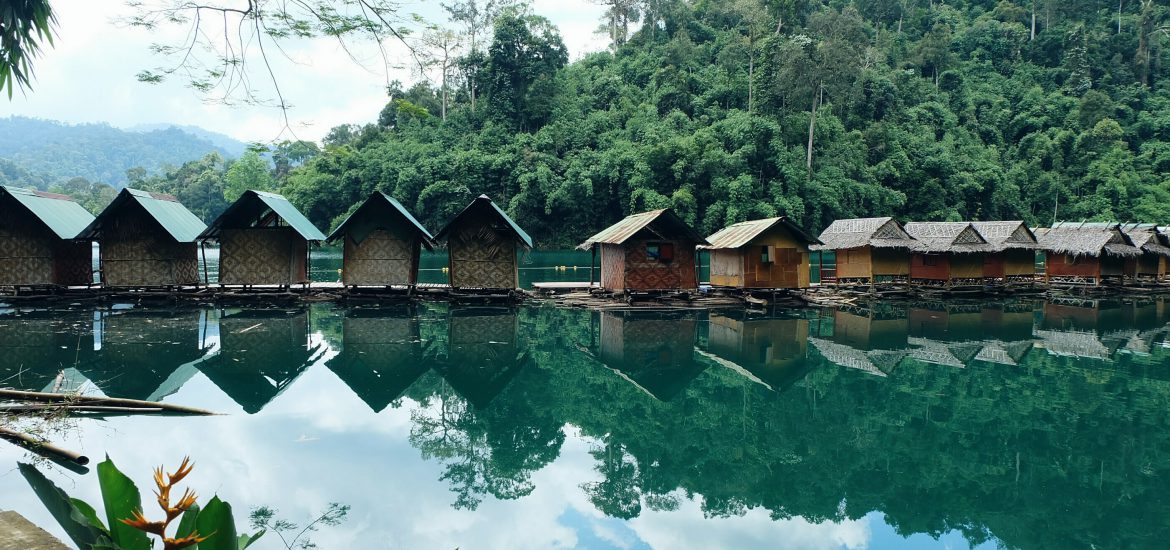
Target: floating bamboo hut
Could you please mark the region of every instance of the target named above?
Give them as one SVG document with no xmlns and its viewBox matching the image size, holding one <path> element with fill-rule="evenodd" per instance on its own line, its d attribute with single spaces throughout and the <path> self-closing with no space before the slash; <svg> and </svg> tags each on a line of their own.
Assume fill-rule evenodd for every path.
<svg viewBox="0 0 1170 550">
<path fill-rule="evenodd" d="M 92 246 L 88 241 L 77 240 L 78 235 L 94 220 L 94 216 L 67 196 L 7 186 L 0 186 L 0 286 L 48 286 L 89 285 L 92 281 Z"/>
<path fill-rule="evenodd" d="M 449 278 L 453 289 L 510 290 L 519 288 L 517 248 L 531 249 L 533 245 L 532 238 L 502 210 L 485 195 L 480 195 L 435 235 L 438 241 L 446 240 L 449 257 Z"/>
<path fill-rule="evenodd" d="M 1141 251 L 1140 255 L 1127 261 L 1125 271 L 1127 277 L 1135 279 L 1140 282 L 1158 283 L 1166 281 L 1168 262 L 1170 262 L 1170 238 L 1154 224 L 1143 224 L 1131 223 L 1122 226 L 1122 231 L 1133 241 L 1134 245 Z"/>
<path fill-rule="evenodd" d="M 698 232 L 669 209 L 661 209 L 631 215 L 594 235 L 576 248 L 592 250 L 595 258 L 599 247 L 601 254 L 600 284 L 603 289 L 621 292 L 649 292 L 695 290 L 698 286 L 695 256 L 696 246 L 709 244 Z"/>
<path fill-rule="evenodd" d="M 421 247 L 434 250 L 434 238 L 418 220 L 394 198 L 377 190 L 327 237 L 328 243 L 343 239 L 343 263 L 341 282 L 348 286 L 392 286 L 396 285 L 415 286 L 417 279 Z"/>
<path fill-rule="evenodd" d="M 991 249 L 986 240 L 969 222 L 911 222 L 904 226 L 906 232 L 915 239 L 912 249 L 909 272 L 910 281 L 915 284 L 950 288 L 983 284 L 984 270 L 984 257 Z"/>
<path fill-rule="evenodd" d="M 1045 253 L 1045 279 L 1049 284 L 1098 286 L 1104 283 L 1120 283 L 1124 281 L 1126 262 L 1141 256 L 1142 252 L 1121 228 L 1120 224 L 1111 222 L 1063 222 L 1036 232 L 1039 246 Z"/>
<path fill-rule="evenodd" d="M 1038 245 L 1036 236 L 1023 221 L 988 221 L 970 223 L 988 244 L 989 250 L 984 256 L 983 276 L 986 281 L 1005 283 L 1034 281 L 1036 273 L 1036 249 Z"/>
<path fill-rule="evenodd" d="M 270 285 L 287 286 L 309 283 L 309 248 L 326 238 L 306 217 L 281 195 L 253 190 L 244 193 L 198 236 L 203 243 L 214 239 L 220 243 L 219 272 L 218 284 L 223 285 Z"/>
<path fill-rule="evenodd" d="M 823 243 L 809 235 L 785 217 L 775 217 L 766 219 L 746 221 L 731 225 L 708 237 L 709 245 L 702 245 L 698 248 L 710 250 L 710 280 L 712 286 L 745 289 L 789 289 L 808 288 L 810 283 L 810 245 Z"/>
<path fill-rule="evenodd" d="M 77 236 L 82 239 L 95 240 L 99 243 L 99 270 L 102 284 L 112 287 L 167 287 L 199 284 L 196 240 L 207 227 L 200 219 L 184 207 L 174 196 L 124 188 L 106 208 Z"/>
<path fill-rule="evenodd" d="M 909 275 L 910 249 L 914 244 L 914 238 L 910 236 L 899 222 L 890 217 L 835 220 L 818 238 L 823 244 L 809 246 L 812 251 L 833 251 L 836 258 L 835 268 L 828 268 L 822 260 L 820 268 L 823 283 L 849 284 L 857 283 L 870 285 L 883 282 L 907 282 Z"/>
</svg>

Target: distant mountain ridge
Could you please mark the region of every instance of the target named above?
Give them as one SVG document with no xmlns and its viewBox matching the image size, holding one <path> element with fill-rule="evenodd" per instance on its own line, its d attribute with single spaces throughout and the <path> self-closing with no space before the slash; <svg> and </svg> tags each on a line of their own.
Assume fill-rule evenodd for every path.
<svg viewBox="0 0 1170 550">
<path fill-rule="evenodd" d="M 137 167 L 145 168 L 151 174 L 159 172 L 166 166 L 177 166 L 215 152 L 226 158 L 237 158 L 248 145 L 232 138 L 197 128 L 163 124 L 137 127 L 142 129 L 119 129 L 104 123 L 70 124 L 54 121 L 14 116 L 0 119 L 0 165 L 8 168 L 0 171 L 0 184 L 27 186 L 42 188 L 77 177 L 82 177 L 93 182 L 106 183 L 118 188 L 125 186 L 127 170 Z"/>
<path fill-rule="evenodd" d="M 141 124 L 123 128 L 131 132 L 146 133 L 174 128 L 182 131 L 209 142 L 218 147 L 228 152 L 230 157 L 237 158 L 247 150 L 249 144 L 238 140 L 227 135 L 215 132 L 191 125 L 182 125 L 167 123 L 154 123 L 150 124 Z"/>
</svg>

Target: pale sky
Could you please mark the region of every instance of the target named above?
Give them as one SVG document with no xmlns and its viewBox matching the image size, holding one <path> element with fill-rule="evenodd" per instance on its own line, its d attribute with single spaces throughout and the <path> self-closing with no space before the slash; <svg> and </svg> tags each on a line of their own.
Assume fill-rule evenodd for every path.
<svg viewBox="0 0 1170 550">
<path fill-rule="evenodd" d="M 105 122 L 117 127 L 162 123 L 197 126 L 248 142 L 290 139 L 278 108 L 250 106 L 228 106 L 208 102 L 179 79 L 155 85 L 137 82 L 137 73 L 166 63 L 147 49 L 153 42 L 181 43 L 184 33 L 180 28 L 157 29 L 153 32 L 117 24 L 116 19 L 131 12 L 120 0 L 51 0 L 60 24 L 56 45 L 36 60 L 34 88 L 22 95 L 18 90 L 12 100 L 0 97 L 0 116 L 19 115 L 74 123 Z M 275 69 L 287 102 L 292 105 L 289 122 L 296 139 L 318 140 L 334 126 L 349 123 L 363 124 L 374 121 L 387 100 L 384 90 L 387 74 L 381 57 L 371 42 L 357 42 L 352 50 L 362 63 L 354 63 L 335 40 L 323 38 L 295 43 L 287 52 L 292 61 L 276 56 Z M 606 40 L 595 34 L 603 8 L 587 0 L 534 0 L 533 11 L 550 19 L 559 28 L 572 60 L 605 48 Z M 419 80 L 401 44 L 386 42 L 392 63 L 408 67 L 390 70 L 389 77 L 407 83 Z M 437 2 L 403 1 L 403 13 L 416 13 L 438 23 L 443 14 Z M 254 73 L 255 86 L 266 97 L 273 96 L 268 82 Z"/>
</svg>

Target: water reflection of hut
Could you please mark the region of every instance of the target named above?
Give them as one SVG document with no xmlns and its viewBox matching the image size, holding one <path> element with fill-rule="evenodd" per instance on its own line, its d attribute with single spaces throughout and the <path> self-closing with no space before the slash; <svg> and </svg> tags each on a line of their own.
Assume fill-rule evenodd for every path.
<svg viewBox="0 0 1170 550">
<path fill-rule="evenodd" d="M 230 285 L 279 285 L 284 286 L 307 283 L 309 279 L 309 246 L 325 239 L 324 235 L 299 211 L 281 195 L 250 190 L 245 192 L 198 236 L 202 241 L 217 240 L 220 244 L 219 271 L 219 283 Z"/>
<path fill-rule="evenodd" d="M 881 349 L 890 349 L 894 350 L 906 348 L 909 334 L 909 321 L 905 310 L 893 308 L 858 308 L 850 309 L 840 308 L 833 310 L 833 326 L 832 341 L 844 345 L 865 351 Z"/>
<path fill-rule="evenodd" d="M 985 342 L 974 358 L 975 360 L 1012 366 L 1016 366 L 1027 354 L 1033 346 L 1033 342 L 1029 340 L 1010 342 L 1006 342 L 995 340 Z"/>
<path fill-rule="evenodd" d="M 784 217 L 747 221 L 731 225 L 708 237 L 710 252 L 711 285 L 715 286 L 752 289 L 783 289 L 808 288 L 810 280 L 809 245 L 822 243 Z"/>
<path fill-rule="evenodd" d="M 92 248 L 89 242 L 74 240 L 93 220 L 94 216 L 67 196 L 0 185 L 0 285 L 8 286 L 45 285 L 84 285 L 92 282 Z"/>
<path fill-rule="evenodd" d="M 605 311 L 600 313 L 600 350 L 598 354 L 603 363 L 647 393 L 662 401 L 668 401 L 681 393 L 692 380 L 705 370 L 706 365 L 694 360 L 697 324 L 693 313 L 646 312 L 626 310 L 622 311 Z"/>
<path fill-rule="evenodd" d="M 828 361 L 836 365 L 857 370 L 880 377 L 885 377 L 892 372 L 907 354 L 906 350 L 863 350 L 823 338 L 809 337 L 809 343 Z"/>
<path fill-rule="evenodd" d="M 193 285 L 199 282 L 196 240 L 206 226 L 201 220 L 188 210 L 173 196 L 124 188 L 78 237 L 99 242 L 99 269 L 102 281 L 106 286 L 123 287 Z"/>
<path fill-rule="evenodd" d="M 1101 341 L 1096 333 L 1076 330 L 1055 330 L 1037 329 L 1034 334 L 1038 339 L 1036 345 L 1046 350 L 1049 354 L 1057 356 L 1111 361 L 1112 350 Z"/>
<path fill-rule="evenodd" d="M 1034 306 L 1029 302 L 1016 303 L 986 304 L 981 307 L 981 337 L 987 339 L 994 339 L 1007 342 L 1031 340 L 1035 319 Z"/>
<path fill-rule="evenodd" d="M 195 362 L 206 354 L 200 336 L 205 315 L 200 309 L 158 310 L 131 310 L 101 311 L 94 321 L 94 360 L 78 369 L 108 396 L 121 398 L 146 399 L 158 398 L 164 384 L 177 388 L 182 383 L 171 380 L 178 373 L 179 378 L 188 378 L 194 371 L 180 368 Z"/>
<path fill-rule="evenodd" d="M 781 391 L 795 383 L 811 370 L 811 365 L 806 359 L 808 342 L 809 324 L 806 319 L 754 319 L 742 313 L 721 313 L 711 315 L 708 326 L 708 352 L 721 359 L 734 368 L 741 369 L 771 389 Z"/>
<path fill-rule="evenodd" d="M 984 342 L 972 341 L 948 342 L 919 337 L 911 337 L 908 342 L 912 347 L 906 357 L 926 363 L 953 367 L 958 368 L 963 368 L 975 358 L 984 346 Z"/>
<path fill-rule="evenodd" d="M 669 209 L 661 209 L 631 215 L 590 237 L 576 248 L 595 250 L 600 246 L 601 256 L 601 288 L 617 291 L 651 291 L 696 289 L 698 285 L 695 261 L 695 248 L 697 244 L 708 244 L 698 232 Z"/>
<path fill-rule="evenodd" d="M 1046 280 L 1053 284 L 1097 285 L 1107 281 L 1120 282 L 1124 278 L 1126 261 L 1140 256 L 1141 252 L 1117 223 L 1079 223 L 1061 222 L 1051 228 L 1036 230 L 1040 249 L 1045 250 Z"/>
<path fill-rule="evenodd" d="M 820 234 L 819 239 L 823 244 L 810 246 L 812 250 L 835 252 L 836 262 L 835 272 L 821 267 L 822 280 L 826 282 L 848 283 L 857 282 L 869 284 L 894 280 L 905 280 L 909 274 L 909 249 L 915 242 L 899 222 L 889 217 L 836 220 Z"/>
<path fill-rule="evenodd" d="M 448 347 L 445 360 L 438 361 L 435 368 L 444 379 L 462 396 L 476 408 L 486 407 L 508 384 L 524 366 L 527 360 L 527 353 L 519 341 L 518 321 L 515 310 L 507 308 L 469 307 L 451 309 L 449 316 Z"/>
<path fill-rule="evenodd" d="M 52 391 L 62 377 L 62 373 L 70 369 L 76 369 L 93 361 L 93 348 L 92 315 L 89 311 L 61 310 L 15 312 L 0 316 L 0 353 L 5 359 L 0 365 L 0 386 L 32 391 Z"/>
<path fill-rule="evenodd" d="M 327 362 L 327 366 L 374 411 L 381 411 L 410 387 L 429 368 L 421 350 L 418 321 L 410 308 L 392 309 L 352 309 L 346 312 L 343 322 L 343 339 L 340 353 Z"/>
<path fill-rule="evenodd" d="M 929 307 L 913 307 L 908 310 L 909 336 L 951 342 L 980 340 L 985 338 L 984 333 L 985 321 L 982 304 L 966 303 L 939 303 Z"/>
<path fill-rule="evenodd" d="M 990 280 L 1007 281 L 1017 280 L 1030 282 L 1035 276 L 1037 238 L 1023 221 L 990 221 L 970 223 L 987 242 L 990 250 L 984 257 L 983 277 Z"/>
<path fill-rule="evenodd" d="M 937 285 L 947 287 L 961 285 L 982 285 L 984 274 L 984 257 L 992 250 L 983 236 L 969 222 L 913 222 L 905 224 L 905 231 L 916 240 L 912 248 L 909 275 L 911 281 L 918 284 Z"/>
<path fill-rule="evenodd" d="M 244 310 L 222 315 L 219 320 L 219 352 L 199 363 L 199 368 L 205 375 L 249 414 L 258 412 L 294 382 L 297 377 L 327 348 L 323 343 L 313 344 L 309 337 L 309 318 L 307 309 L 293 310 Z"/>
<path fill-rule="evenodd" d="M 517 247 L 528 249 L 534 245 L 531 237 L 485 195 L 480 195 L 435 235 L 437 240 L 446 240 L 448 249 L 450 285 L 457 289 L 516 289 L 519 285 Z"/>
<path fill-rule="evenodd" d="M 416 284 L 421 248 L 434 249 L 433 236 L 396 199 L 377 190 L 327 237 L 330 243 L 343 238 L 343 264 L 341 280 L 345 285 L 360 286 L 379 286 L 402 285 L 412 286 Z"/>
</svg>

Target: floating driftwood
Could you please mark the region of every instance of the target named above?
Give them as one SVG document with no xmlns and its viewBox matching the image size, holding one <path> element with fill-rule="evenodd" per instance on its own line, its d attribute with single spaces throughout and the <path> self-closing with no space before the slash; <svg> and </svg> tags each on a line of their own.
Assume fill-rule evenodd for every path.
<svg viewBox="0 0 1170 550">
<path fill-rule="evenodd" d="M 208 410 L 166 403 L 128 399 L 87 396 L 71 394 L 36 392 L 0 389 L 0 400 L 54 404 L 64 404 L 65 408 L 83 406 L 98 406 L 128 408 L 141 410 L 148 413 L 152 408 L 167 412 L 197 415 L 215 415 L 216 413 Z"/>
<path fill-rule="evenodd" d="M 89 458 L 79 453 L 58 447 L 47 441 L 36 438 L 31 435 L 0 427 L 0 439 L 4 439 L 29 450 L 47 457 L 66 460 L 78 465 L 84 466 L 91 462 Z"/>
</svg>

